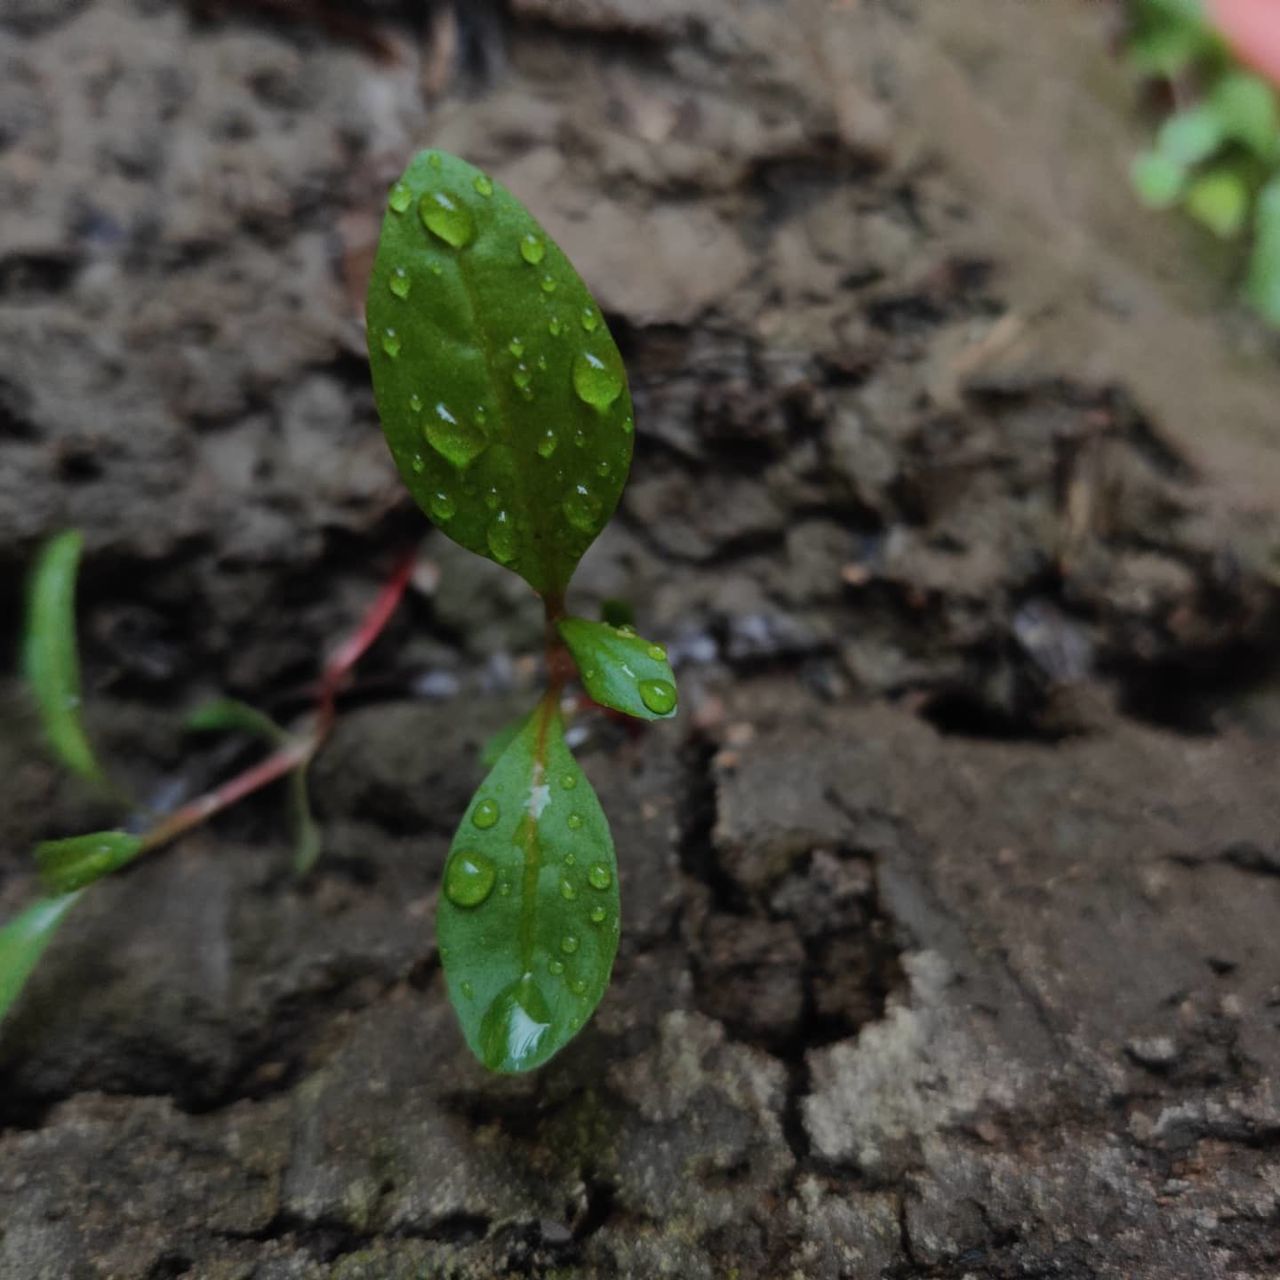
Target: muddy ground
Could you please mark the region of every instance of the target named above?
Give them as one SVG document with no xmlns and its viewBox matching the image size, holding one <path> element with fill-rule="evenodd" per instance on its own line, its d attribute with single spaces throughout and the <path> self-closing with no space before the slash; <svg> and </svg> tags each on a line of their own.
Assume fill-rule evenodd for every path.
<svg viewBox="0 0 1280 1280">
<path fill-rule="evenodd" d="M 1280 1273 L 1280 381 L 1276 344 L 1231 302 L 1231 264 L 1182 227 L 1135 211 L 1122 177 L 1143 132 L 1096 6 L 723 0 L 523 0 L 444 7 L 131 0 L 7 0 L 0 12 L 0 657 L 12 666 L 23 569 L 40 537 L 73 523 L 88 536 L 81 599 L 89 723 L 120 778 L 145 800 L 170 804 L 248 757 L 182 736 L 182 710 L 217 691 L 296 715 L 321 653 L 351 624 L 423 519 L 408 507 L 376 428 L 363 349 L 361 297 L 385 189 L 412 150 L 430 141 L 487 166 L 543 217 L 597 291 L 633 373 L 636 465 L 621 514 L 582 566 L 576 607 L 624 596 L 679 664 L 683 715 L 636 738 L 590 722 L 582 759 L 615 825 L 626 917 L 614 985 L 587 1031 L 536 1076 L 493 1078 L 468 1057 L 445 1000 L 431 929 L 436 887 L 452 825 L 480 773 L 474 748 L 531 697 L 539 612 L 519 582 L 430 535 L 409 603 L 367 661 L 313 781 L 326 855 L 309 881 L 294 882 L 278 799 L 266 796 L 92 892 L 0 1035 L 0 1276 L 5 1280 L 406 1280 L 421 1277 L 1169 1277 L 1262 1279 Z M 18 689 L 0 685 L 0 912 L 32 893 L 31 842 L 118 818 L 49 767 Z"/>
</svg>

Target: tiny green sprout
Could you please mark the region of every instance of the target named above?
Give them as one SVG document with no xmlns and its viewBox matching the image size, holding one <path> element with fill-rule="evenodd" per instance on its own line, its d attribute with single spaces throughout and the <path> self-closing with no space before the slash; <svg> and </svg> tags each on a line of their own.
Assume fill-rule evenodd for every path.
<svg viewBox="0 0 1280 1280">
<path fill-rule="evenodd" d="M 677 709 L 675 681 L 663 650 L 624 629 L 567 615 L 564 601 L 573 571 L 615 510 L 629 470 L 634 436 L 632 406 L 622 359 L 594 300 L 563 252 L 515 197 L 477 168 L 445 152 L 424 150 L 391 188 L 367 298 L 368 342 L 377 407 L 392 455 L 415 502 L 449 538 L 521 576 L 545 603 L 549 686 L 533 711 L 486 744 L 483 757 L 490 768 L 450 843 L 437 917 L 437 936 L 450 999 L 471 1050 L 493 1071 L 522 1072 L 543 1064 L 582 1029 L 607 987 L 620 931 L 618 872 L 609 826 L 597 798 L 566 744 L 561 695 L 576 666 L 587 695 L 607 708 L 645 720 L 670 718 Z"/>
</svg>

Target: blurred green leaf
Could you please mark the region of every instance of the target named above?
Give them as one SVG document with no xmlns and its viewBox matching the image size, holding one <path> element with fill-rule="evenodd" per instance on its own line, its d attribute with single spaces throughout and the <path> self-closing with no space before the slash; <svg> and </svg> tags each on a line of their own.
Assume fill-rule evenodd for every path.
<svg viewBox="0 0 1280 1280">
<path fill-rule="evenodd" d="M 472 1052 L 491 1069 L 506 1072 L 526 1071 L 541 1065 L 573 1037 L 593 1011 L 606 988 L 617 945 L 620 912 L 615 854 L 608 825 L 594 792 L 566 746 L 558 707 L 549 698 L 539 705 L 476 792 L 451 845 L 437 916 L 437 936 L 449 994 Z"/>
<path fill-rule="evenodd" d="M 1245 290 L 1246 296 L 1257 310 L 1273 324 L 1280 325 L 1280 176 L 1264 187 L 1257 200 L 1255 211 L 1255 234 Z"/>
<path fill-rule="evenodd" d="M 142 840 L 135 835 L 118 831 L 103 831 L 43 842 L 36 847 L 35 858 L 46 886 L 56 893 L 67 893 L 80 889 L 131 861 L 142 850 Z"/>
<path fill-rule="evenodd" d="M 290 818 L 294 837 L 294 872 L 301 877 L 312 870 L 322 851 L 322 840 L 320 830 L 313 817 L 309 796 L 308 772 L 306 766 L 300 766 L 290 776 L 288 781 Z"/>
<path fill-rule="evenodd" d="M 1269 84 L 1260 77 L 1243 71 L 1233 71 L 1222 77 L 1210 94 L 1208 105 L 1218 120 L 1224 137 L 1240 143 L 1262 161 L 1268 162 L 1274 158 L 1280 145 L 1280 119 L 1275 92 Z"/>
<path fill-rule="evenodd" d="M 1193 0 L 1140 0 L 1134 7 L 1135 29 L 1127 45 L 1130 64 L 1140 73 L 1171 78 L 1185 70 L 1194 62 L 1217 51 L 1219 41 L 1205 22 L 1200 5 Z"/>
<path fill-rule="evenodd" d="M 367 299 L 368 337 L 373 383 L 383 429 L 403 478 L 418 504 L 451 539 L 519 573 L 538 593 L 562 593 L 578 561 L 614 511 L 629 468 L 632 449 L 632 407 L 621 357 L 593 298 L 565 255 L 517 199 L 477 168 L 438 150 L 416 155 L 390 193 Z"/>
<path fill-rule="evenodd" d="M 1163 122 L 1157 135 L 1156 148 L 1158 153 L 1174 163 L 1186 168 L 1202 162 L 1214 153 L 1224 140 L 1223 125 L 1216 113 L 1205 104 L 1200 104 L 1170 116 Z"/>
<path fill-rule="evenodd" d="M 204 732 L 242 732 L 266 739 L 277 744 L 282 744 L 288 740 L 288 733 L 268 716 L 246 703 L 233 699 L 217 699 L 198 707 L 187 716 L 186 726 L 189 730 Z"/>
<path fill-rule="evenodd" d="M 1166 209 L 1176 204 L 1182 193 L 1186 179 L 1186 170 L 1180 165 L 1160 153 L 1149 151 L 1136 157 L 1131 167 L 1131 179 L 1138 196 L 1147 207 L 1154 209 Z"/>
<path fill-rule="evenodd" d="M 1211 170 L 1196 178 L 1187 189 L 1184 201 L 1187 212 L 1221 238 L 1233 238 L 1241 232 L 1247 220 L 1249 209 L 1249 190 L 1247 184 L 1238 172 L 1226 167 Z"/>
<path fill-rule="evenodd" d="M 0 929 L 0 1019 L 5 1016 L 16 1000 L 57 929 L 80 895 L 78 891 L 36 901 Z"/>
<path fill-rule="evenodd" d="M 80 683 L 75 614 L 75 588 L 83 540 L 80 533 L 73 530 L 55 536 L 42 547 L 31 575 L 24 638 L 23 663 L 25 676 L 35 696 L 46 738 L 62 764 L 80 776 L 99 784 L 106 782 L 80 722 Z"/>
<path fill-rule="evenodd" d="M 578 666 L 584 687 L 591 698 L 599 704 L 643 720 L 667 719 L 675 715 L 677 703 L 675 679 L 663 648 L 640 637 L 629 627 L 615 628 L 605 623 L 572 617 L 561 620 L 558 627 Z"/>
<path fill-rule="evenodd" d="M 634 610 L 628 601 L 619 599 L 607 599 L 601 602 L 601 620 L 609 625 L 614 627 L 633 626 L 635 622 Z"/>
</svg>

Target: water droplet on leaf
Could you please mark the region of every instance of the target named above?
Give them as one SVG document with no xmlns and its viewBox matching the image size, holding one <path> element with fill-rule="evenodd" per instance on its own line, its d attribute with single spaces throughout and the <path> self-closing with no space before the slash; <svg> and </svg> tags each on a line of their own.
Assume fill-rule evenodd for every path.
<svg viewBox="0 0 1280 1280">
<path fill-rule="evenodd" d="M 390 358 L 396 358 L 401 350 L 401 339 L 394 328 L 386 328 L 382 336 L 381 344 L 384 351 Z"/>
<path fill-rule="evenodd" d="M 517 366 L 512 375 L 512 380 L 516 387 L 522 390 L 528 389 L 532 380 L 532 374 L 527 365 L 522 363 Z"/>
<path fill-rule="evenodd" d="M 524 345 L 521 339 L 517 337 L 513 337 L 510 341 L 508 348 L 511 354 L 518 359 L 524 354 Z"/>
<path fill-rule="evenodd" d="M 558 976 L 564 973 L 565 969 L 564 963 L 558 959 L 552 958 L 548 964 L 548 970 L 554 975 Z"/>
<path fill-rule="evenodd" d="M 570 990 L 576 995 L 581 996 L 586 993 L 587 987 L 585 980 L 579 978 L 574 980 L 570 984 Z"/>
<path fill-rule="evenodd" d="M 492 799 L 486 799 L 477 804 L 472 814 L 472 823 L 478 828 L 484 830 L 491 828 L 497 823 L 500 813 L 498 805 Z"/>
<path fill-rule="evenodd" d="M 471 242 L 475 234 L 474 222 L 468 209 L 452 195 L 444 191 L 426 193 L 419 201 L 419 211 L 422 221 L 430 232 L 454 248 L 462 248 Z"/>
<path fill-rule="evenodd" d="M 573 387 L 580 399 L 602 413 L 622 394 L 622 378 L 591 351 L 580 351 L 573 359 Z"/>
<path fill-rule="evenodd" d="M 508 514 L 504 511 L 500 511 L 491 522 L 486 532 L 486 540 L 493 557 L 502 564 L 510 563 L 515 557 L 517 548 L 516 534 Z"/>
<path fill-rule="evenodd" d="M 504 1071 L 519 1071 L 532 1061 L 551 1026 L 551 1014 L 545 998 L 531 974 L 526 974 L 498 995 L 485 1013 L 481 1024 L 480 1039 L 481 1054 L 485 1063 L 490 1069 Z"/>
<path fill-rule="evenodd" d="M 583 819 L 581 814 L 574 812 L 567 817 L 567 825 L 570 830 L 579 830 L 583 825 Z"/>
<path fill-rule="evenodd" d="M 666 651 L 661 645 L 655 644 L 651 644 L 647 646 L 646 652 L 648 657 L 655 661 L 665 662 L 668 656 Z"/>
<path fill-rule="evenodd" d="M 478 174 L 473 182 L 473 186 L 476 192 L 486 198 L 492 196 L 494 189 L 492 181 L 484 174 Z"/>
<path fill-rule="evenodd" d="M 493 861 L 482 853 L 460 850 L 451 857 L 445 873 L 445 891 L 448 898 L 454 905 L 464 908 L 473 908 L 484 902 L 492 891 L 496 877 Z"/>
<path fill-rule="evenodd" d="M 589 883 L 593 888 L 603 891 L 610 888 L 613 878 L 610 869 L 602 863 L 595 863 L 589 868 L 587 878 Z"/>
<path fill-rule="evenodd" d="M 404 213 L 409 207 L 412 202 L 412 193 L 408 185 L 401 181 L 397 181 L 391 188 L 388 199 L 389 207 L 398 214 Z"/>
<path fill-rule="evenodd" d="M 607 913 L 604 907 L 600 906 L 593 907 L 588 915 L 592 923 L 599 924 L 603 923 L 607 917 Z"/>
<path fill-rule="evenodd" d="M 474 985 L 469 981 L 464 980 L 460 985 L 460 991 L 464 998 L 469 999 L 474 998 Z"/>
<path fill-rule="evenodd" d="M 409 401 L 409 405 L 412 412 L 416 413 L 421 411 L 423 403 L 421 396 L 415 392 L 410 395 Z"/>
<path fill-rule="evenodd" d="M 548 324 L 548 330 L 552 337 L 557 337 L 563 332 L 563 326 L 561 322 L 558 318 L 553 317 Z"/>
<path fill-rule="evenodd" d="M 598 325 L 598 317 L 595 311 L 590 307 L 585 307 L 581 314 L 581 324 L 584 331 L 590 333 L 595 331 Z"/>
<path fill-rule="evenodd" d="M 432 447 L 455 467 L 465 468 L 487 448 L 488 440 L 484 432 L 472 425 L 458 420 L 444 403 L 437 403 L 433 414 L 428 415 L 423 427 L 425 437 Z"/>
<path fill-rule="evenodd" d="M 567 901 L 572 901 L 576 899 L 577 895 L 577 891 L 575 887 L 569 879 L 566 878 L 561 880 L 560 887 L 561 896 Z"/>
<path fill-rule="evenodd" d="M 578 779 L 576 774 L 572 773 L 565 773 L 561 778 L 561 785 L 566 790 L 573 790 L 577 785 Z"/>
<path fill-rule="evenodd" d="M 582 532 L 589 533 L 593 532 L 598 528 L 601 511 L 600 501 L 584 485 L 577 485 L 574 490 L 563 503 L 563 510 L 569 523 Z"/>
<path fill-rule="evenodd" d="M 430 501 L 430 510 L 433 517 L 442 522 L 446 522 L 454 516 L 457 509 L 453 500 L 446 492 L 440 491 L 433 495 Z"/>
<path fill-rule="evenodd" d="M 562 938 L 560 944 L 560 949 L 564 954 L 571 955 L 578 951 L 580 943 L 579 939 L 576 934 L 568 933 Z"/>
<path fill-rule="evenodd" d="M 554 430 L 548 428 L 537 442 L 536 451 L 544 459 L 549 458 L 554 454 L 558 441 Z"/>
<path fill-rule="evenodd" d="M 389 279 L 389 287 L 392 294 L 399 298 L 404 299 L 408 298 L 411 290 L 411 282 L 406 271 L 403 267 L 395 267 Z"/>
<path fill-rule="evenodd" d="M 675 708 L 677 700 L 676 690 L 670 682 L 663 680 L 646 680 L 639 683 L 639 691 L 641 700 L 648 709 L 658 715 L 666 715 Z"/>
<path fill-rule="evenodd" d="M 545 255 L 545 246 L 542 240 L 536 235 L 528 232 L 520 241 L 520 252 L 523 259 L 531 265 L 537 265 L 542 261 Z"/>
<path fill-rule="evenodd" d="M 553 277 L 545 274 L 540 283 L 542 289 L 544 293 L 549 294 L 554 293 L 557 287 L 557 283 Z"/>
</svg>

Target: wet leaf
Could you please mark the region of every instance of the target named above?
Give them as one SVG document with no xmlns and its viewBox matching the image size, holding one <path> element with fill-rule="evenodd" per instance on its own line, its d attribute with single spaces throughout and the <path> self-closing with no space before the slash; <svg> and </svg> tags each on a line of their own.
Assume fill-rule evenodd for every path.
<svg viewBox="0 0 1280 1280">
<path fill-rule="evenodd" d="M 142 841 L 138 836 L 120 831 L 103 831 L 43 842 L 36 847 L 35 857 L 46 886 L 54 892 L 65 893 L 80 889 L 133 860 L 142 851 Z"/>
<path fill-rule="evenodd" d="M 601 705 L 644 720 L 668 719 L 675 715 L 677 703 L 675 679 L 663 648 L 636 635 L 629 627 L 615 628 L 606 623 L 566 617 L 559 624 L 559 630 L 577 663 L 584 687 L 591 698 Z"/>
<path fill-rule="evenodd" d="M 513 739 L 472 799 L 451 846 L 438 910 L 437 934 L 449 995 L 473 1053 L 492 1070 L 515 1073 L 540 1066 L 573 1037 L 593 1011 L 607 987 L 618 939 L 619 903 L 615 854 L 608 825 L 594 792 L 566 746 L 558 705 L 546 698 Z"/>
<path fill-rule="evenodd" d="M 246 703 L 235 699 L 217 699 L 200 706 L 190 713 L 185 723 L 188 730 L 206 732 L 243 732 L 281 745 L 288 740 L 288 733 L 267 715 Z"/>
<path fill-rule="evenodd" d="M 38 900 L 0 929 L 0 1019 L 5 1016 L 16 1000 L 57 929 L 79 896 L 79 891 Z"/>
<path fill-rule="evenodd" d="M 632 452 L 632 408 L 621 357 L 590 294 L 568 260 L 518 200 L 479 170 L 452 155 L 430 150 L 416 156 L 390 193 L 367 301 L 368 341 L 378 411 L 395 460 L 416 502 L 454 541 L 517 572 L 539 593 L 558 595 L 617 504 Z"/>
<path fill-rule="evenodd" d="M 1280 178 L 1275 178 L 1263 189 L 1257 200 L 1255 216 L 1255 238 L 1249 265 L 1246 295 L 1259 312 L 1273 324 L 1280 325 Z"/>
<path fill-rule="evenodd" d="M 24 672 L 36 699 L 47 740 L 61 762 L 78 775 L 100 784 L 106 781 L 83 729 L 80 716 L 80 684 L 75 615 L 75 587 L 83 540 L 78 531 L 67 531 L 51 539 L 40 552 L 30 582 L 24 640 Z"/>
</svg>

